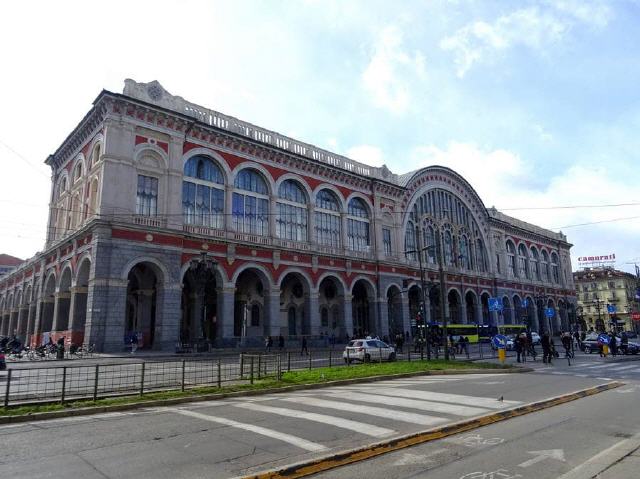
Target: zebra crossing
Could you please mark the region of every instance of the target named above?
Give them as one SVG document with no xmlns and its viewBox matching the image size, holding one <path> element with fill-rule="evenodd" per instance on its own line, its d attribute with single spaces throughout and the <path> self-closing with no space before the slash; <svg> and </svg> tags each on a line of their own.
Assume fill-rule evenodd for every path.
<svg viewBox="0 0 640 479">
<path fill-rule="evenodd" d="M 557 359 L 552 366 L 538 363 L 534 366 L 536 373 L 558 375 L 570 375 L 585 378 L 589 377 L 604 380 L 620 379 L 625 380 L 636 380 L 640 381 L 640 361 L 627 361 L 615 362 L 610 360 L 597 357 L 587 359 L 583 356 L 578 358 L 569 366 L 565 360 Z"/>
<path fill-rule="evenodd" d="M 493 375 L 463 375 L 383 381 L 284 394 L 279 394 L 203 403 L 194 403 L 183 406 L 156 408 L 158 412 L 180 415 L 191 420 L 207 422 L 226 427 L 224 435 L 243 437 L 242 441 L 253 440 L 279 441 L 307 452 L 320 452 L 335 446 L 334 440 L 336 436 L 346 439 L 362 438 L 375 439 L 389 438 L 411 431 L 421 430 L 463 419 L 488 414 L 523 404 L 519 401 L 432 391 L 420 388 L 424 386 L 458 382 L 470 379 L 481 380 Z M 319 426 L 331 440 L 324 444 L 318 437 Z"/>
</svg>

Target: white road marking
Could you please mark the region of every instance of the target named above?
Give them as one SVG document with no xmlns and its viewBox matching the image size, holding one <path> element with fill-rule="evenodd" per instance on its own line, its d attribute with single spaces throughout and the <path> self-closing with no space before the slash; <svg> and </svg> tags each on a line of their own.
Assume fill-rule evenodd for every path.
<svg viewBox="0 0 640 479">
<path fill-rule="evenodd" d="M 455 403 L 494 409 L 501 409 L 507 407 L 521 404 L 520 401 L 505 400 L 500 402 L 496 399 L 455 394 L 442 393 L 420 390 L 414 390 L 391 388 L 375 388 L 375 393 L 387 396 L 396 396 L 440 402 L 449 403 Z M 356 387 L 351 389 L 363 390 Z"/>
<path fill-rule="evenodd" d="M 569 471 L 556 479 L 579 479 L 596 477 L 611 465 L 630 454 L 640 446 L 640 434 L 636 434 L 630 438 L 625 439 L 602 451 L 570 471 Z"/>
<path fill-rule="evenodd" d="M 487 409 L 474 407 L 441 403 L 396 397 L 353 392 L 339 392 L 327 391 L 322 394 L 334 396 L 342 399 L 394 406 L 435 412 L 463 416 L 473 416 L 487 413 Z"/>
<path fill-rule="evenodd" d="M 562 462 L 566 462 L 563 449 L 553 449 L 551 450 L 527 451 L 528 454 L 534 455 L 534 457 L 518 465 L 518 467 L 526 468 L 537 463 L 546 459 L 555 459 Z"/>
<path fill-rule="evenodd" d="M 628 365 L 624 366 L 625 365 L 621 366 L 613 367 L 610 369 L 614 371 L 619 371 L 636 368 L 638 366 L 636 365 Z"/>
<path fill-rule="evenodd" d="M 608 362 L 607 364 L 601 364 L 586 366 L 584 366 L 584 369 L 595 369 L 607 367 L 609 366 Z"/>
<path fill-rule="evenodd" d="M 358 404 L 320 399 L 311 397 L 299 398 L 283 398 L 284 401 L 297 403 L 315 407 L 325 408 L 361 414 L 370 415 L 379 418 L 385 418 L 412 424 L 418 424 L 428 426 L 446 422 L 447 419 L 420 414 L 369 406 Z"/>
<path fill-rule="evenodd" d="M 259 411 L 283 416 L 291 418 L 297 418 L 334 426 L 340 428 L 349 430 L 374 437 L 383 437 L 395 433 L 394 430 L 371 425 L 364 423 L 338 417 L 321 414 L 269 406 L 253 403 L 240 403 L 235 406 L 253 411 Z"/>
<path fill-rule="evenodd" d="M 596 379 L 604 380 L 606 381 L 610 381 L 614 380 L 612 378 L 604 377 L 596 377 Z"/>
<path fill-rule="evenodd" d="M 173 412 L 183 415 L 228 426 L 231 427 L 248 431 L 285 442 L 305 450 L 315 452 L 323 451 L 328 448 L 321 444 L 315 443 L 293 435 L 283 433 L 270 429 L 250 424 L 243 423 L 223 418 L 203 414 L 193 411 L 178 409 L 174 409 Z"/>
</svg>

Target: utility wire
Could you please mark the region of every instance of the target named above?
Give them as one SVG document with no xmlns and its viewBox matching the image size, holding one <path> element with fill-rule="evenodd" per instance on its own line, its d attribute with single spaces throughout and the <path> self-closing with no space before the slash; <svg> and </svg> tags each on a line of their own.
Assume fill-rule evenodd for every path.
<svg viewBox="0 0 640 479">
<path fill-rule="evenodd" d="M 45 178 L 50 179 L 50 176 L 46 174 L 41 170 L 37 167 L 30 161 L 22 155 L 16 151 L 0 139 L 0 144 L 4 146 L 4 147 L 15 155 L 22 160 L 29 166 Z"/>
</svg>

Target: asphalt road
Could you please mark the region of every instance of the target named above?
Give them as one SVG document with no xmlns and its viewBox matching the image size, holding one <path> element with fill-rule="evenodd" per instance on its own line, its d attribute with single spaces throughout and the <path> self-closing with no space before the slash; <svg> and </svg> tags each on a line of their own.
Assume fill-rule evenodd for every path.
<svg viewBox="0 0 640 479">
<path fill-rule="evenodd" d="M 412 378 L 230 400 L 185 404 L 179 407 L 153 408 L 135 411 L 0 426 L 0 473 L 3 477 L 164 478 L 226 478 L 255 472 L 453 422 L 604 383 L 599 379 L 536 373 L 523 374 L 494 374 Z M 638 395 L 634 394 L 606 393 L 565 406 L 562 414 L 555 408 L 495 427 L 505 429 L 477 430 L 482 438 L 504 438 L 503 443 L 489 448 L 480 438 L 478 447 L 469 447 L 460 437 L 421 448 L 415 448 L 381 458 L 329 473 L 347 477 L 411 477 L 433 466 L 444 475 L 428 477 L 459 477 L 478 468 L 513 467 L 532 457 L 526 451 L 555 448 L 557 441 L 574 443 L 564 454 L 573 462 L 583 460 L 599 445 L 612 444 L 615 433 L 629 433 L 635 428 L 631 406 Z M 602 433 L 593 433 L 592 414 L 602 423 Z M 555 464 L 546 458 L 543 467 L 568 467 L 568 463 Z M 415 462 L 407 466 L 387 467 L 398 461 Z M 581 411 L 581 419 L 571 420 L 572 410 Z M 617 416 L 622 413 L 630 415 L 628 422 Z"/>
</svg>

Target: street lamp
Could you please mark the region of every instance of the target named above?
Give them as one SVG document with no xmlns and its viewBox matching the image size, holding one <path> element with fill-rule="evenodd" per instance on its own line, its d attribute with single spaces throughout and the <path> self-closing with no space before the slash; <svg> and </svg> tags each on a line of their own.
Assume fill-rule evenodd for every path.
<svg viewBox="0 0 640 479">
<path fill-rule="evenodd" d="M 213 259 L 208 256 L 206 252 L 201 252 L 199 258 L 197 257 L 191 259 L 189 267 L 195 286 L 197 296 L 200 300 L 201 304 L 200 327 L 200 336 L 199 341 L 207 339 L 206 336 L 205 326 L 206 322 L 206 302 L 205 297 L 207 280 L 211 274 L 213 274 L 218 263 Z"/>
</svg>

